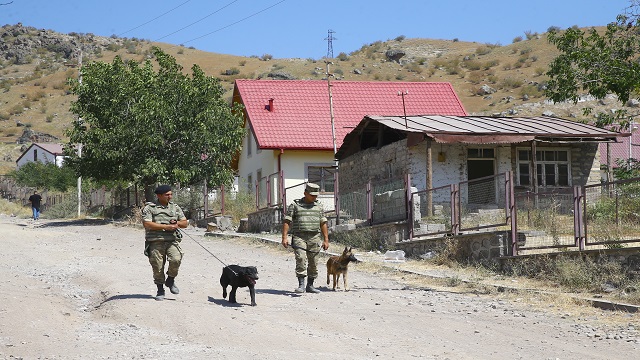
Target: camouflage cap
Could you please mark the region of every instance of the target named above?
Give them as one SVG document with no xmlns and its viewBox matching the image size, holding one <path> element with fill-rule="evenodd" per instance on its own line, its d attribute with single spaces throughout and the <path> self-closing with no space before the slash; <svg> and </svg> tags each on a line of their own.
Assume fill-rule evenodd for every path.
<svg viewBox="0 0 640 360">
<path fill-rule="evenodd" d="M 317 184 L 311 183 L 307 183 L 305 190 L 305 192 L 310 193 L 308 194 L 313 195 L 315 196 L 319 195 L 319 187 Z"/>
</svg>

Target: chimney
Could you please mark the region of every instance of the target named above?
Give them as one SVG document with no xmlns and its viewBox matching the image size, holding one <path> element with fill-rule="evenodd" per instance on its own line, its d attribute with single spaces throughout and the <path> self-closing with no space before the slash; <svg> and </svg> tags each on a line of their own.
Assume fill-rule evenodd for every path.
<svg viewBox="0 0 640 360">
<path fill-rule="evenodd" d="M 268 101 L 267 109 L 269 112 L 273 112 L 274 111 L 274 107 L 273 102 L 274 104 L 274 99 L 272 98 L 271 97 Z"/>
</svg>

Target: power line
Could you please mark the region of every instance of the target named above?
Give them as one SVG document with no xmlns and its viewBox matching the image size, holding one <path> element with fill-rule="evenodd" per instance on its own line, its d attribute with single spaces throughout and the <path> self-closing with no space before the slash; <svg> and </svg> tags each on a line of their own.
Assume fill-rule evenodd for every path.
<svg viewBox="0 0 640 360">
<path fill-rule="evenodd" d="M 163 39 L 179 32 L 198 23 L 215 14 L 219 12 L 228 7 L 234 3 L 238 1 L 239 0 L 235 0 L 218 9 L 202 18 L 183 27 L 173 32 L 156 39 L 153 41 L 155 42 Z"/>
<path fill-rule="evenodd" d="M 191 1 L 192 0 L 188 0 L 166 12 L 142 24 L 126 31 L 119 34 L 116 36 L 120 37 L 125 34 L 132 31 L 137 29 L 152 22 L 165 15 L 173 11 Z"/>
<path fill-rule="evenodd" d="M 184 44 L 197 40 L 210 35 L 237 24 L 257 15 L 270 9 L 286 1 L 287 0 L 281 0 L 281 1 L 250 15 L 235 22 L 227 25 L 223 27 L 217 29 L 213 31 L 193 39 L 187 41 L 182 43 Z"/>
</svg>

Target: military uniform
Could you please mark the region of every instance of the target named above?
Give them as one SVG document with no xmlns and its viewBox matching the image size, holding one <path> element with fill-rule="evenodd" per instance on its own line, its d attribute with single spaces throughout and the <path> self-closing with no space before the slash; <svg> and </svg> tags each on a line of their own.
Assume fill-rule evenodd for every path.
<svg viewBox="0 0 640 360">
<path fill-rule="evenodd" d="M 296 264 L 295 272 L 297 277 L 308 277 L 314 279 L 318 276 L 317 262 L 322 240 L 320 232 L 320 225 L 328 219 L 324 217 L 322 205 L 318 201 L 308 204 L 302 199 L 297 199 L 288 208 L 285 220 L 291 222 L 292 244 L 295 252 Z"/>
<path fill-rule="evenodd" d="M 174 278 L 178 275 L 178 271 L 182 260 L 183 252 L 179 245 L 181 238 L 179 231 L 171 232 L 156 230 L 145 229 L 145 255 L 148 256 L 153 272 L 154 283 L 161 285 L 165 283 L 164 268 L 165 256 L 169 263 L 167 271 L 167 276 Z M 168 224 L 173 220 L 178 221 L 186 219 L 182 210 L 176 203 L 170 202 L 165 206 L 159 204 L 151 203 L 147 203 L 143 210 L 143 221 L 150 221 L 162 224 Z"/>
</svg>

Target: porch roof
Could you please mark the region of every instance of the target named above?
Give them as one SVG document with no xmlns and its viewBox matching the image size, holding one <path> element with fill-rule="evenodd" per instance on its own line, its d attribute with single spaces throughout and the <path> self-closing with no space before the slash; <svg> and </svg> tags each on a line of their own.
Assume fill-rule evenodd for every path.
<svg viewBox="0 0 640 360">
<path fill-rule="evenodd" d="M 430 115 L 410 116 L 378 116 L 370 115 L 364 117 L 357 127 L 346 136 L 343 143 L 337 153 L 337 158 L 341 159 L 357 151 L 373 146 L 381 146 L 404 138 L 408 138 L 408 147 L 423 140 L 425 136 L 434 140 L 438 143 L 491 144 L 521 143 L 535 140 L 549 142 L 616 142 L 617 138 L 630 136 L 630 133 L 620 133 L 569 120 L 545 116 L 533 117 L 503 117 Z M 370 141 L 363 141 L 366 137 Z M 374 138 L 376 144 L 371 143 Z"/>
</svg>

